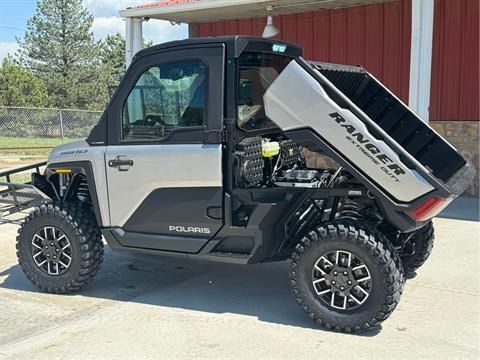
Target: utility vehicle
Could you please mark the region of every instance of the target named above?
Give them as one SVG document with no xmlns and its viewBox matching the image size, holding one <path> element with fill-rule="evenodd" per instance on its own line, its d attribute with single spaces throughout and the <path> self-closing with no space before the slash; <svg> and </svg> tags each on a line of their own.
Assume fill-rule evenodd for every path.
<svg viewBox="0 0 480 360">
<path fill-rule="evenodd" d="M 309 317 L 325 328 L 347 332 L 373 328 L 388 317 L 399 303 L 405 275 L 418 269 L 429 255 L 433 244 L 432 218 L 467 187 L 475 174 L 472 165 L 364 68 L 303 60 L 301 48 L 293 44 L 252 37 L 234 36 L 191 39 L 166 43 L 138 52 L 101 118 L 87 139 L 54 148 L 43 173 L 33 173 L 31 184 L 21 185 L 6 182 L 0 198 L 6 212 L 36 206 L 20 227 L 17 239 L 18 262 L 26 275 L 40 289 L 57 294 L 79 291 L 99 270 L 103 256 L 102 236 L 112 249 L 243 264 L 252 264 L 291 259 L 290 282 L 294 297 Z M 322 167 L 317 157 L 328 159 Z"/>
</svg>

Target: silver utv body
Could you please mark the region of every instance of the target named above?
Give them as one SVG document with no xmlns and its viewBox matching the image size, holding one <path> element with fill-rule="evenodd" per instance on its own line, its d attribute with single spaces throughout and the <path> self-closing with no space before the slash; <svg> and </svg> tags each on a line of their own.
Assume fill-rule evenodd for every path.
<svg viewBox="0 0 480 360">
<path fill-rule="evenodd" d="M 152 191 L 159 189 L 178 188 L 194 188 L 217 187 L 221 188 L 222 184 L 221 157 L 221 145 L 185 144 L 170 144 L 150 146 L 136 145 L 126 147 L 116 146 L 89 146 L 86 141 L 79 141 L 56 147 L 51 154 L 48 161 L 48 166 L 56 164 L 86 161 L 91 162 L 102 223 L 106 227 L 122 227 L 130 217 Z M 125 153 L 122 157 L 136 159 L 131 169 L 119 169 L 107 166 L 107 160 L 118 156 Z"/>
</svg>

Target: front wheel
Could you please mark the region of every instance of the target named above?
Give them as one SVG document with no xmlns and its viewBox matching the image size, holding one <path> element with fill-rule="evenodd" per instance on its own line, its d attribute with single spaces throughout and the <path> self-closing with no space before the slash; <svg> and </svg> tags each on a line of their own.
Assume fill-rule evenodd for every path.
<svg viewBox="0 0 480 360">
<path fill-rule="evenodd" d="M 18 232 L 16 245 L 18 262 L 28 279 L 41 290 L 52 293 L 71 293 L 79 290 L 89 282 L 97 272 L 103 260 L 103 245 L 100 231 L 97 225 L 93 214 L 80 204 L 63 204 L 44 204 L 32 211 L 22 224 Z"/>
<path fill-rule="evenodd" d="M 365 330 L 376 326 L 389 317 L 398 304 L 404 283 L 402 269 L 397 266 L 395 255 L 380 241 L 374 235 L 352 225 L 339 222 L 322 225 L 305 236 L 296 247 L 292 257 L 290 278 L 293 294 L 308 316 L 327 329 L 346 332 Z"/>
</svg>

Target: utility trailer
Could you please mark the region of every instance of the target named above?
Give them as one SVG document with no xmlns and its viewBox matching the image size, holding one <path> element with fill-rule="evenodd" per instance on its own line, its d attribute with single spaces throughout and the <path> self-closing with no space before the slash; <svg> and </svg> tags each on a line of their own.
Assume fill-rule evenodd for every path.
<svg viewBox="0 0 480 360">
<path fill-rule="evenodd" d="M 304 61 L 301 48 L 293 44 L 252 37 L 232 36 L 228 37 L 188 39 L 155 46 L 138 52 L 101 118 L 86 140 L 59 146 L 52 151 L 44 173 L 34 175 L 31 187 L 48 197 L 22 222 L 17 239 L 17 253 L 20 266 L 33 283 L 46 292 L 67 293 L 78 291 L 98 272 L 103 258 L 103 237 L 112 249 L 244 264 L 291 260 L 290 283 L 295 298 L 309 316 L 327 329 L 349 332 L 372 328 L 388 317 L 398 304 L 404 281 L 404 274 L 416 271 L 429 256 L 434 242 L 432 218 L 464 191 L 475 175 L 471 164 L 362 67 Z M 330 166 L 318 166 L 308 161 L 307 150 L 329 159 Z M 11 195 L 17 192 L 15 185 L 8 185 Z"/>
<path fill-rule="evenodd" d="M 31 164 L 13 169 L 0 172 L 0 216 L 0 220 L 6 216 L 14 214 L 24 210 L 38 206 L 51 199 L 29 181 L 25 183 L 15 183 L 11 181 L 12 176 L 21 174 L 34 170 L 33 174 L 41 175 L 40 169 L 48 164 L 44 161 Z M 1 181 L 3 177 L 7 181 Z"/>
</svg>

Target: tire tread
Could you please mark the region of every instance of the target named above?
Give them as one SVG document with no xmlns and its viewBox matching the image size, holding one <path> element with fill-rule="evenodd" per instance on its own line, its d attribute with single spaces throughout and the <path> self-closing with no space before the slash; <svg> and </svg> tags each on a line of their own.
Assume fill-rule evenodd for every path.
<svg viewBox="0 0 480 360">
<path fill-rule="evenodd" d="M 302 305 L 303 310 L 322 327 L 331 330 L 342 332 L 356 332 L 369 329 L 377 326 L 383 321 L 387 319 L 398 305 L 403 288 L 404 280 L 403 270 L 397 254 L 393 248 L 386 239 L 376 240 L 375 233 L 371 232 L 367 229 L 360 228 L 348 223 L 335 222 L 322 225 L 308 233 L 296 246 L 291 256 L 291 262 L 290 281 L 292 292 L 295 297 L 297 302 Z M 378 263 L 382 265 L 385 270 L 388 291 L 389 295 L 385 297 L 385 301 L 381 310 L 373 316 L 366 322 L 346 325 L 344 324 L 334 324 L 322 318 L 313 308 L 309 308 L 302 294 L 297 277 L 298 262 L 302 257 L 315 243 L 325 241 L 334 241 L 340 237 L 347 240 L 352 241 L 365 248 L 377 259 Z"/>
<path fill-rule="evenodd" d="M 41 290 L 52 293 L 63 294 L 78 292 L 91 281 L 100 268 L 103 261 L 104 249 L 100 230 L 97 224 L 93 213 L 81 204 L 69 203 L 55 203 L 51 204 L 43 204 L 38 207 L 34 208 L 22 223 L 18 231 L 16 242 L 17 257 L 20 266 L 27 277 L 31 282 Z M 76 240 L 70 241 L 80 241 L 80 269 L 73 280 L 68 281 L 62 286 L 53 286 L 36 275 L 29 264 L 25 247 L 25 243 L 29 244 L 29 239 L 24 239 L 23 235 L 27 226 L 35 219 L 42 216 L 52 216 L 60 219 L 67 225 L 73 227 Z"/>
<path fill-rule="evenodd" d="M 415 246 L 415 254 L 406 256 L 403 259 L 403 266 L 405 274 L 410 275 L 412 274 L 424 264 L 431 254 L 433 249 L 435 236 L 434 235 L 434 229 L 433 224 L 430 220 L 430 222 L 416 232 L 414 236 L 414 241 L 420 241 L 419 246 Z"/>
</svg>

